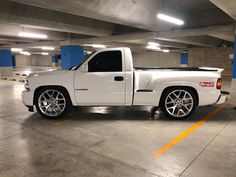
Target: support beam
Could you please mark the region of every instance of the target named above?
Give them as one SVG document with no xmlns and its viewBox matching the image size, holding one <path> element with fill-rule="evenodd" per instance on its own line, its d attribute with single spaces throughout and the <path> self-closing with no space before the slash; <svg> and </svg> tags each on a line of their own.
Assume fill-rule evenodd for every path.
<svg viewBox="0 0 236 177">
<path fill-rule="evenodd" d="M 236 10 L 235 12 L 236 6 L 236 1 L 234 0 L 210 0 L 214 5 L 215 3 L 215 5 L 226 13 L 230 16 L 235 20 L 236 20 Z"/>
<path fill-rule="evenodd" d="M 165 38 L 157 38 L 155 39 L 166 41 L 178 42 L 179 43 L 193 45 L 204 47 L 217 47 L 221 42 L 221 40 L 208 36 L 189 36 L 185 37 L 181 37 Z"/>
<path fill-rule="evenodd" d="M 12 42 L 16 42 L 20 43 L 18 42 L 27 43 L 31 43 L 36 41 L 32 39 L 21 38 L 19 37 L 2 36 L 0 36 L 0 41 L 7 41 Z M 2 27 L 0 24 L 1 28 L 2 28 Z"/>
<path fill-rule="evenodd" d="M 121 43 L 121 41 L 120 44 L 128 45 L 126 46 L 130 47 L 128 46 L 133 46 L 137 45 L 135 46 L 146 47 L 149 41 L 150 43 L 151 41 L 156 42 L 160 44 L 160 47 L 173 48 L 181 48 L 179 49 L 183 48 L 181 49 L 185 48 L 184 49 L 188 47 L 189 46 L 185 44 L 175 43 L 177 42 L 162 41 L 158 41 L 152 40 L 140 39 L 142 40 L 136 39 L 138 40 L 132 40 L 126 41 Z M 116 47 L 117 45 L 115 44 L 119 44 L 119 43 L 119 42 L 113 42 Z"/>
<path fill-rule="evenodd" d="M 144 39 L 148 39 L 169 38 L 179 37 L 194 36 L 208 35 L 213 33 L 226 32 L 234 32 L 234 26 L 232 25 L 228 25 L 224 26 L 214 26 L 201 28 L 189 29 L 181 29 L 168 31 L 162 32 L 151 32 L 133 33 L 121 35 L 117 35 L 101 37 L 88 38 L 80 39 L 74 39 L 66 42 L 65 44 L 69 43 L 71 44 L 75 43 L 76 44 L 81 43 L 79 44 L 87 43 L 91 43 L 100 42 L 100 43 L 113 41 L 114 42 L 125 42 L 131 40 Z"/>
<path fill-rule="evenodd" d="M 154 38 L 156 33 L 152 32 L 144 32 L 140 33 L 132 33 L 120 35 L 116 35 L 100 37 L 87 38 L 81 39 L 75 39 L 68 41 L 65 42 L 65 44 L 76 44 L 81 43 L 79 44 L 86 43 L 97 43 L 114 42 L 124 42 L 129 40 L 142 39 L 152 39 Z"/>
<path fill-rule="evenodd" d="M 206 44 L 202 42 L 198 42 L 195 40 L 191 40 L 186 37 L 184 38 L 156 38 L 157 40 L 166 41 L 175 42 L 185 44 L 194 45 L 204 47 L 214 47 L 214 45 L 212 45 Z"/>
<path fill-rule="evenodd" d="M 9 45 L 4 45 L 0 47 L 3 48 L 7 48 L 5 49 L 10 48 L 30 48 L 34 47 L 38 46 L 36 47 L 45 46 L 60 46 L 60 41 L 55 41 L 57 42 L 53 41 L 46 41 L 48 42 L 41 41 L 43 42 L 39 41 L 41 42 L 26 43 L 22 43 Z"/>
<path fill-rule="evenodd" d="M 9 39 L 18 38 L 17 40 L 26 41 L 39 41 L 36 39 L 30 39 L 20 38 L 18 37 L 18 33 L 24 31 L 34 33 L 40 33 L 44 34 L 48 36 L 47 40 L 66 40 L 70 39 L 68 35 L 68 34 L 60 32 L 50 31 L 38 29 L 33 28 L 29 28 L 23 27 L 19 24 L 17 25 L 16 23 L 15 25 L 2 23 L 0 25 L 1 30 L 0 31 L 0 36 L 6 36 L 4 37 L 0 37 L 4 39 L 4 38 L 9 37 Z"/>
<path fill-rule="evenodd" d="M 159 37 L 177 37 L 194 36 L 199 36 L 208 35 L 214 33 L 235 32 L 234 31 L 234 26 L 233 24 L 231 25 L 214 26 L 210 26 L 201 28 L 183 29 L 179 29 L 175 30 L 167 31 L 160 32 L 156 34 L 158 38 Z"/>
<path fill-rule="evenodd" d="M 1 44 L 6 45 L 16 44 L 13 42 L 0 40 L 0 44 L 3 45 Z"/>
<path fill-rule="evenodd" d="M 172 38 L 176 39 L 170 41 L 173 42 L 182 44 L 199 45 L 197 46 L 210 47 L 215 46 L 214 42 L 217 42 L 217 40 L 213 41 L 206 40 L 200 39 L 199 41 L 199 35 L 208 35 L 213 33 L 226 32 L 230 32 L 234 31 L 234 27 L 231 25 L 227 26 L 223 26 L 207 27 L 203 28 L 191 29 L 174 30 L 163 32 L 152 32 L 132 33 L 128 34 L 118 35 L 99 37 L 86 38 L 69 40 L 65 41 L 61 41 L 61 45 L 74 45 L 83 44 L 104 43 L 114 42 L 125 43 L 131 43 L 133 39 L 134 41 L 140 39 L 146 40 L 161 39 L 168 39 Z M 22 47 L 39 46 L 48 45 L 44 43 L 48 43 L 50 46 L 50 42 L 40 42 L 36 43 L 30 44 L 26 44 L 6 45 L 1 47 Z M 179 48 L 177 44 L 175 48 Z M 180 37 L 182 37 L 182 40 L 180 40 Z M 180 48 L 186 48 L 184 47 L 186 46 L 182 47 Z M 187 38 L 185 37 L 188 36 Z"/>
<path fill-rule="evenodd" d="M 213 33 L 208 36 L 210 36 L 223 40 L 230 42 L 234 42 L 234 33 L 232 32 L 225 32 L 223 33 Z"/>
</svg>

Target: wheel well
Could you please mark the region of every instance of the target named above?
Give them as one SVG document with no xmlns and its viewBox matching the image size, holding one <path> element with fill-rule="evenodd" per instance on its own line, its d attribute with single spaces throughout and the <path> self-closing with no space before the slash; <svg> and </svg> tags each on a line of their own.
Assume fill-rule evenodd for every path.
<svg viewBox="0 0 236 177">
<path fill-rule="evenodd" d="M 191 90 L 195 95 L 197 100 L 197 106 L 199 103 L 199 96 L 197 90 L 195 88 L 188 86 L 172 86 L 165 88 L 162 93 L 161 96 L 161 100 L 160 98 L 159 105 L 160 103 L 163 98 L 164 94 L 170 89 L 175 88 L 179 88 L 177 89 L 182 88 L 187 88 Z"/>
<path fill-rule="evenodd" d="M 71 99 L 68 91 L 65 87 L 61 86 L 52 85 L 54 86 L 47 85 L 49 86 L 41 86 L 35 89 L 34 94 L 33 102 L 35 106 L 36 100 L 36 95 L 40 90 L 45 88 L 52 89 L 60 89 L 64 91 L 67 95 L 69 98 L 69 99 L 71 103 Z"/>
</svg>

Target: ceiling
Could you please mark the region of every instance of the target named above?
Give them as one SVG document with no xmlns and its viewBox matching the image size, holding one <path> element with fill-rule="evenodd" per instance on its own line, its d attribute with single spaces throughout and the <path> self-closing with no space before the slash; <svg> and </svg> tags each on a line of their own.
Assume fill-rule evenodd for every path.
<svg viewBox="0 0 236 177">
<path fill-rule="evenodd" d="M 16 47 L 34 51 L 42 46 L 53 46 L 57 48 L 64 44 L 74 44 L 78 45 L 89 44 L 103 44 L 111 46 L 126 46 L 138 51 L 146 50 L 145 47 L 149 41 L 155 41 L 160 43 L 162 49 L 169 49 L 175 51 L 184 50 L 194 47 L 231 47 L 233 44 L 235 31 L 234 26 L 234 22 L 236 18 L 235 10 L 236 4 L 235 0 L 199 0 L 107 0 L 92 0 L 88 1 L 80 0 L 5 0 L 0 7 L 0 48 L 9 48 Z M 157 19 L 156 15 L 160 12 L 183 19 L 185 23 L 183 26 L 177 26 Z M 18 33 L 22 31 L 46 34 L 49 37 L 45 40 L 40 40 L 18 37 Z"/>
</svg>

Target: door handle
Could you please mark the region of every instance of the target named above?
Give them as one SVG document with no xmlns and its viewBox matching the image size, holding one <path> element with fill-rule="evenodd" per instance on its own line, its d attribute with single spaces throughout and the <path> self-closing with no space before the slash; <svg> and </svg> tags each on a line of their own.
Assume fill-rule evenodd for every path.
<svg viewBox="0 0 236 177">
<path fill-rule="evenodd" d="M 124 79 L 124 77 L 122 76 L 115 76 L 114 79 L 116 81 L 123 81 Z"/>
</svg>

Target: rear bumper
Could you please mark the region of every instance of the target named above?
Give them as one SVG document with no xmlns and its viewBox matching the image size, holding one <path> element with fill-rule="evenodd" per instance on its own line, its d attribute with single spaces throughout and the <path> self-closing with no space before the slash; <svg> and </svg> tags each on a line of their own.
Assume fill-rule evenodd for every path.
<svg viewBox="0 0 236 177">
<path fill-rule="evenodd" d="M 216 104 L 222 104 L 226 102 L 230 97 L 230 93 L 222 91 L 220 96 L 217 101 Z"/>
</svg>

